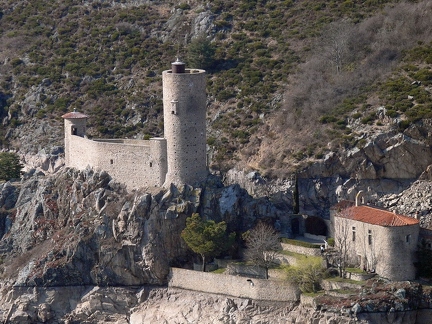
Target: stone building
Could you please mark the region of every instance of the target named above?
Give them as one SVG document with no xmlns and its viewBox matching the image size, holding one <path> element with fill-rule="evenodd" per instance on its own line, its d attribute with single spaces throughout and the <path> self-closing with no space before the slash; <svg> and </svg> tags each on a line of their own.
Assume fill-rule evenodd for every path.
<svg viewBox="0 0 432 324">
<path fill-rule="evenodd" d="M 186 69 L 185 64 L 177 60 L 172 65 L 172 69 L 162 72 L 163 86 L 164 138 L 152 138 L 148 140 L 116 139 L 87 139 L 86 134 L 86 123 L 88 116 L 82 113 L 74 111 L 63 115 L 65 132 L 65 156 L 66 166 L 83 170 L 88 166 L 108 172 L 115 180 L 126 184 L 129 189 L 154 186 L 160 186 L 169 187 L 172 183 L 176 185 L 191 184 L 204 180 L 208 174 L 206 154 L 206 78 L 204 70 L 194 69 Z"/>
<path fill-rule="evenodd" d="M 420 229 L 418 219 L 396 214 L 392 212 L 367 205 L 360 205 L 357 199 L 356 203 L 343 201 L 331 208 L 330 215 L 333 235 L 338 245 L 339 250 L 346 253 L 348 263 L 369 271 L 373 271 L 382 277 L 397 281 L 415 279 L 416 270 L 414 265 L 418 243 Z"/>
</svg>

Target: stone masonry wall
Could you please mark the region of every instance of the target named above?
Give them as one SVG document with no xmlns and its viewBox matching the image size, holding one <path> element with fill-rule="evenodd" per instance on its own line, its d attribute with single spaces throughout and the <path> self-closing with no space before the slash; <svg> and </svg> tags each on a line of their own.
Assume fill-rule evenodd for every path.
<svg viewBox="0 0 432 324">
<path fill-rule="evenodd" d="M 168 286 L 173 287 L 204 292 L 220 294 L 241 298 L 249 298 L 257 300 L 280 301 L 298 301 L 300 294 L 298 287 L 287 282 L 234 276 L 222 274 L 215 274 L 204 272 L 195 271 L 177 268 L 171 268 L 171 271 Z"/>
<path fill-rule="evenodd" d="M 165 139 L 152 139 L 148 141 L 130 140 L 90 140 L 86 138 L 71 135 L 69 138 L 69 157 L 67 166 L 83 170 L 89 165 L 94 168 L 103 170 L 108 172 L 116 181 L 125 183 L 128 189 L 150 186 L 162 186 L 165 177 L 166 163 L 166 155 L 164 155 L 166 144 Z M 157 157 L 152 155 L 157 153 Z"/>
<path fill-rule="evenodd" d="M 375 270 L 377 274 L 388 279 L 397 281 L 404 280 L 411 280 L 415 278 L 415 252 L 417 248 L 418 241 L 419 225 L 399 226 L 381 226 L 338 217 L 334 217 L 335 227 L 335 236 L 346 237 L 349 251 L 350 262 L 361 267 L 365 267 L 369 270 Z M 353 232 L 355 231 L 355 240 L 353 240 Z M 369 236 L 371 237 L 369 242 Z"/>
<path fill-rule="evenodd" d="M 318 248 L 309 248 L 301 246 L 294 245 L 285 243 L 281 243 L 282 248 L 283 250 L 301 254 L 313 256 L 320 256 L 321 254 L 321 250 Z"/>
<path fill-rule="evenodd" d="M 192 70 L 186 69 L 185 73 L 173 73 L 169 70 L 162 73 L 163 83 L 164 128 L 164 136 L 167 140 L 167 153 L 168 167 L 165 185 L 168 186 L 172 183 L 179 185 L 185 183 L 192 184 L 195 182 L 203 180 L 207 175 L 206 146 L 206 75 L 204 70 Z"/>
</svg>

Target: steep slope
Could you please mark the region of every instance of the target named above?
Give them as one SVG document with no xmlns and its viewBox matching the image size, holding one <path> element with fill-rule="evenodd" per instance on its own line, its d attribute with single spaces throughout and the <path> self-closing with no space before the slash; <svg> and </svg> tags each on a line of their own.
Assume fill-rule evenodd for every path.
<svg viewBox="0 0 432 324">
<path fill-rule="evenodd" d="M 407 120 L 401 129 L 418 120 L 429 116 L 430 94 L 428 90 L 430 45 L 429 2 L 371 1 L 328 2 L 324 1 L 216 1 L 206 4 L 194 0 L 174 5 L 165 1 L 140 2 L 54 1 L 47 7 L 40 1 L 2 1 L 0 19 L 1 40 L 0 61 L 0 114 L 3 126 L 0 130 L 2 147 L 21 150 L 22 154 L 61 145 L 61 114 L 76 108 L 90 115 L 90 135 L 100 137 L 147 137 L 162 134 L 160 74 L 178 54 L 188 62 L 200 62 L 196 56 L 210 55 L 207 68 L 209 72 L 208 89 L 209 96 L 208 135 L 213 168 L 226 170 L 236 164 L 242 168 L 255 169 L 270 175 L 284 177 L 333 150 L 343 150 L 356 145 L 371 133 L 385 131 L 399 117 Z M 415 106 L 387 107 L 413 89 L 403 89 L 403 77 L 412 80 L 423 80 L 417 92 Z M 422 43 L 404 73 L 395 74 L 396 84 L 385 81 L 388 74 L 405 58 L 404 51 Z M 204 34 L 212 42 L 195 52 L 191 50 Z M 377 119 L 377 108 L 386 106 L 386 122 Z M 378 95 L 388 97 L 389 87 L 394 99 L 379 100 Z M 383 9 L 387 3 L 393 4 L 391 8 Z"/>
</svg>

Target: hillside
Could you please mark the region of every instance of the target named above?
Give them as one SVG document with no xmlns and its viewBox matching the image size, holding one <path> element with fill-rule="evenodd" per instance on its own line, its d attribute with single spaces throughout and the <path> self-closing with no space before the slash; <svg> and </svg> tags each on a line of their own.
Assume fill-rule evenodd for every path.
<svg viewBox="0 0 432 324">
<path fill-rule="evenodd" d="M 394 129 L 402 132 L 412 124 L 430 116 L 432 111 L 430 90 L 432 57 L 430 16 L 432 7 L 429 1 L 294 1 L 257 0 L 253 1 L 189 1 L 172 4 L 166 1 L 54 1 L 47 7 L 43 1 L 13 1 L 1 0 L 0 5 L 0 116 L 2 120 L 0 143 L 3 148 L 18 149 L 23 154 L 62 145 L 62 114 L 75 108 L 90 115 L 89 135 L 96 137 L 131 137 L 144 138 L 161 135 L 163 131 L 161 91 L 161 71 L 169 68 L 169 63 L 178 55 L 189 64 L 208 69 L 208 141 L 213 169 L 226 170 L 236 165 L 242 168 L 258 170 L 267 176 L 284 177 L 323 157 L 326 153 L 361 146 L 370 135 Z"/>
</svg>

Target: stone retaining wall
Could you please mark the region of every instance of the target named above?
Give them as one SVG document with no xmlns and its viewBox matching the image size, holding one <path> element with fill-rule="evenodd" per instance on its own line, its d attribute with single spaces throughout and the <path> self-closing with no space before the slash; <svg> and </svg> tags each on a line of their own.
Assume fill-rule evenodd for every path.
<svg viewBox="0 0 432 324">
<path fill-rule="evenodd" d="M 255 278 L 260 278 L 265 279 L 266 275 L 266 270 L 263 268 L 258 266 L 246 265 L 239 263 L 229 263 L 227 266 L 226 272 L 224 272 L 228 275 L 241 276 L 247 276 Z"/>
<path fill-rule="evenodd" d="M 357 289 L 362 286 L 361 285 L 360 283 L 358 284 L 342 281 L 322 280 L 321 285 L 323 289 L 327 291 L 341 289 Z"/>
<path fill-rule="evenodd" d="M 312 256 L 320 256 L 321 254 L 321 252 L 319 248 L 309 248 L 301 246 L 294 245 L 285 243 L 281 243 L 283 250 L 301 254 Z"/>
<path fill-rule="evenodd" d="M 285 282 L 235 276 L 221 274 L 217 274 L 201 272 L 177 268 L 171 268 L 170 276 L 168 286 L 178 288 L 204 292 L 220 294 L 241 298 L 249 298 L 257 300 L 280 301 L 298 301 L 300 296 L 300 291 L 295 285 Z"/>
</svg>

